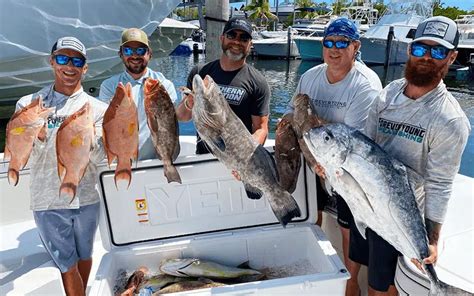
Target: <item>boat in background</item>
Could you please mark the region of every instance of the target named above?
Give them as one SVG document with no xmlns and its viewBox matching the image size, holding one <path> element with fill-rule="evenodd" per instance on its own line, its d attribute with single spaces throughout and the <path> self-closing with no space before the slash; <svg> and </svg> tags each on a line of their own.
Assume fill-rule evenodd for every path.
<svg viewBox="0 0 474 296">
<path fill-rule="evenodd" d="M 407 52 L 408 45 L 414 38 L 416 29 L 419 23 L 427 18 L 432 16 L 434 4 L 434 1 L 428 0 L 391 0 L 387 5 L 387 10 L 375 25 L 371 26 L 361 38 L 361 45 L 362 59 L 365 63 L 372 64 L 383 64 L 387 61 L 391 64 L 398 64 L 405 63 L 408 57 Z M 387 46 L 390 28 L 393 28 L 393 39 L 391 42 L 390 50 L 387 50 Z"/>
<path fill-rule="evenodd" d="M 69 0 L 60 5 L 53 1 L 41 1 L 27 0 L 23 1 L 9 0 L 3 0 L 0 5 L 2 13 L 0 31 L 0 104 L 13 103 L 23 95 L 34 92 L 53 81 L 53 76 L 49 62 L 51 47 L 58 38 L 64 36 L 74 36 L 83 42 L 87 49 L 89 70 L 84 79 L 84 88 L 92 95 L 98 95 L 98 89 L 102 80 L 112 75 L 123 71 L 123 65 L 117 54 L 120 43 L 121 34 L 124 29 L 132 27 L 141 28 L 149 37 L 155 58 L 161 56 L 168 55 L 177 45 L 194 31 L 197 27 L 165 18 L 179 3 L 179 0 L 142 0 L 122 2 L 118 6 L 116 1 L 108 0 L 101 1 L 89 0 Z M 20 10 L 23 17 L 17 17 Z"/>
<path fill-rule="evenodd" d="M 340 15 L 346 17 L 354 22 L 361 33 L 365 33 L 369 28 L 371 26 L 377 23 L 379 15 L 378 10 L 373 7 L 373 3 L 369 0 L 365 0 L 361 5 L 358 1 L 354 1 L 351 5 L 347 7 L 342 7 Z"/>
<path fill-rule="evenodd" d="M 300 56 L 302 60 L 314 60 L 319 61 L 323 59 L 322 54 L 322 41 L 324 32 L 314 31 L 311 35 L 307 36 L 295 36 L 294 41 L 298 49 Z"/>
<path fill-rule="evenodd" d="M 287 37 L 282 37 L 278 38 L 272 38 L 256 40 L 253 41 L 253 53 L 259 57 L 270 58 L 285 58 L 289 56 L 291 58 L 296 58 L 300 57 L 300 55 L 296 44 L 294 40 L 290 39 L 290 45 Z M 290 50 L 288 53 L 288 46 L 290 46 Z"/>
<path fill-rule="evenodd" d="M 458 54 L 455 64 L 462 66 L 466 66 L 470 65 L 472 68 L 474 65 L 474 15 L 461 15 L 454 21 L 457 23 L 460 34 L 459 42 L 457 50 Z"/>
</svg>

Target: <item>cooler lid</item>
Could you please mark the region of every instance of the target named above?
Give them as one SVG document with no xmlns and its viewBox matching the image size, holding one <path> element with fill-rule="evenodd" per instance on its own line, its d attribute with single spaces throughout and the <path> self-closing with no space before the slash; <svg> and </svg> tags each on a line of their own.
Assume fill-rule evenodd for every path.
<svg viewBox="0 0 474 296">
<path fill-rule="evenodd" d="M 160 241 L 168 239 L 244 228 L 279 224 L 266 199 L 252 200 L 247 197 L 241 182 L 236 180 L 229 171 L 213 155 L 183 155 L 183 147 L 187 144 L 182 142 L 182 152 L 175 163 L 182 180 L 182 184 L 174 183 L 169 184 L 164 176 L 162 163 L 158 160 L 141 161 L 132 170 L 132 181 L 128 190 L 123 188 L 117 189 L 114 182 L 115 164 L 109 169 L 106 164 L 99 166 L 99 184 L 102 197 L 100 227 L 102 242 L 106 250 L 143 243 Z M 301 168 L 297 187 L 293 195 L 299 206 L 302 214 L 300 218 L 295 219 L 290 223 L 306 222 L 315 223 L 317 210 L 316 199 L 315 176 L 305 164 Z M 193 151 L 195 138 L 191 136 Z M 273 146 L 266 148 L 273 153 Z M 271 146 L 274 141 L 267 141 Z"/>
</svg>

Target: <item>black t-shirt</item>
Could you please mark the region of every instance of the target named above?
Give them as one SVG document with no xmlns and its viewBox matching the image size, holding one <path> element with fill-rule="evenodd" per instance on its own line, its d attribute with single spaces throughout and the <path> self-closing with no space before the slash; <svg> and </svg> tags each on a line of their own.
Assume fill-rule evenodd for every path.
<svg viewBox="0 0 474 296">
<path fill-rule="evenodd" d="M 250 65 L 246 64 L 240 69 L 233 71 L 225 71 L 221 68 L 219 60 L 211 62 L 201 66 L 197 66 L 189 73 L 187 84 L 188 88 L 192 89 L 192 79 L 197 72 L 203 78 L 207 75 L 211 76 L 214 81 L 219 85 L 220 89 L 233 111 L 242 121 L 251 134 L 252 132 L 252 123 L 251 116 L 265 116 L 269 114 L 270 92 L 269 87 L 263 75 Z M 210 153 L 205 144 L 200 139 L 198 134 L 198 140 L 195 153 L 199 154 Z"/>
</svg>

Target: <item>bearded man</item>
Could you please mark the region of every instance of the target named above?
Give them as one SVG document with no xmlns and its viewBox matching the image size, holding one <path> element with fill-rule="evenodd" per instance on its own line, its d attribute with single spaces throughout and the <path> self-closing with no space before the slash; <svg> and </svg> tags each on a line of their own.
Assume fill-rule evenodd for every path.
<svg viewBox="0 0 474 296">
<path fill-rule="evenodd" d="M 166 89 L 172 101 L 175 102 L 177 98 L 175 87 L 172 82 L 165 78 L 163 74 L 149 68 L 148 64 L 152 56 L 152 49 L 150 48 L 148 38 L 145 32 L 136 28 L 130 28 L 123 31 L 121 39 L 121 45 L 118 54 L 122 61 L 125 67 L 125 71 L 119 74 L 113 76 L 103 81 L 100 87 L 99 99 L 109 104 L 120 81 L 123 84 L 130 82 L 132 87 L 133 98 L 137 106 L 139 125 L 139 160 L 146 159 L 156 158 L 156 153 L 152 142 L 145 112 L 144 101 L 144 83 L 147 78 L 157 79 Z"/>
<path fill-rule="evenodd" d="M 367 124 L 367 134 L 387 152 L 403 163 L 407 168 L 411 184 L 424 218 L 429 241 L 430 256 L 424 259 L 425 264 L 434 264 L 437 259 L 437 245 L 440 232 L 446 213 L 449 199 L 451 195 L 453 181 L 460 167 L 461 157 L 470 132 L 470 123 L 456 100 L 447 89 L 443 81 L 449 67 L 456 59 L 459 33 L 455 22 L 448 18 L 438 16 L 429 18 L 419 24 L 416 31 L 415 38 L 408 48 L 409 58 L 406 65 L 405 78 L 394 81 L 385 87 L 374 109 L 370 112 Z M 352 260 L 369 266 L 369 295 L 395 295 L 394 278 L 399 253 L 389 244 L 369 229 L 366 234 L 368 242 L 353 243 L 352 234 L 357 229 L 351 229 L 351 242 L 349 256 Z M 420 269 L 420 262 L 412 260 Z"/>
<path fill-rule="evenodd" d="M 220 59 L 214 61 L 203 65 L 199 65 L 193 68 L 188 77 L 187 87 L 191 89 L 193 77 L 198 74 L 203 78 L 207 75 L 211 76 L 215 82 L 219 85 L 221 91 L 233 111 L 242 121 L 257 142 L 263 145 L 268 134 L 269 107 L 270 97 L 270 90 L 265 78 L 260 72 L 250 65 L 246 64 L 246 58 L 249 54 L 252 43 L 252 26 L 250 22 L 242 18 L 232 18 L 226 24 L 220 37 L 222 52 Z M 189 121 L 192 117 L 192 108 L 194 104 L 192 95 L 187 95 L 176 109 L 178 120 L 183 121 Z M 196 147 L 196 154 L 204 154 L 210 152 L 204 142 L 199 140 L 199 135 Z M 236 172 L 233 174 L 238 178 Z"/>
</svg>

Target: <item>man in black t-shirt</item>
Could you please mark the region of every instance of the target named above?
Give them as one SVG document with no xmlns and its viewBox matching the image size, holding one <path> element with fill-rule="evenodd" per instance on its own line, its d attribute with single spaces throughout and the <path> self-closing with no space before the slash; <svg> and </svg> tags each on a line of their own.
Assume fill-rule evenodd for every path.
<svg viewBox="0 0 474 296">
<path fill-rule="evenodd" d="M 220 86 L 221 91 L 232 109 L 241 120 L 257 142 L 263 145 L 268 134 L 270 92 L 269 87 L 263 75 L 250 65 L 246 64 L 246 58 L 250 52 L 252 35 L 252 26 L 246 19 L 238 18 L 232 18 L 226 24 L 220 39 L 223 52 L 220 59 L 214 61 L 206 64 L 194 67 L 188 78 L 187 86 L 191 89 L 193 77 L 198 74 L 203 78 L 207 75 L 211 76 L 216 83 Z M 193 97 L 188 94 L 182 101 L 176 109 L 178 120 L 183 121 L 189 121 L 192 117 Z M 196 147 L 196 154 L 210 153 L 204 142 L 200 140 L 198 135 L 198 141 Z"/>
</svg>

